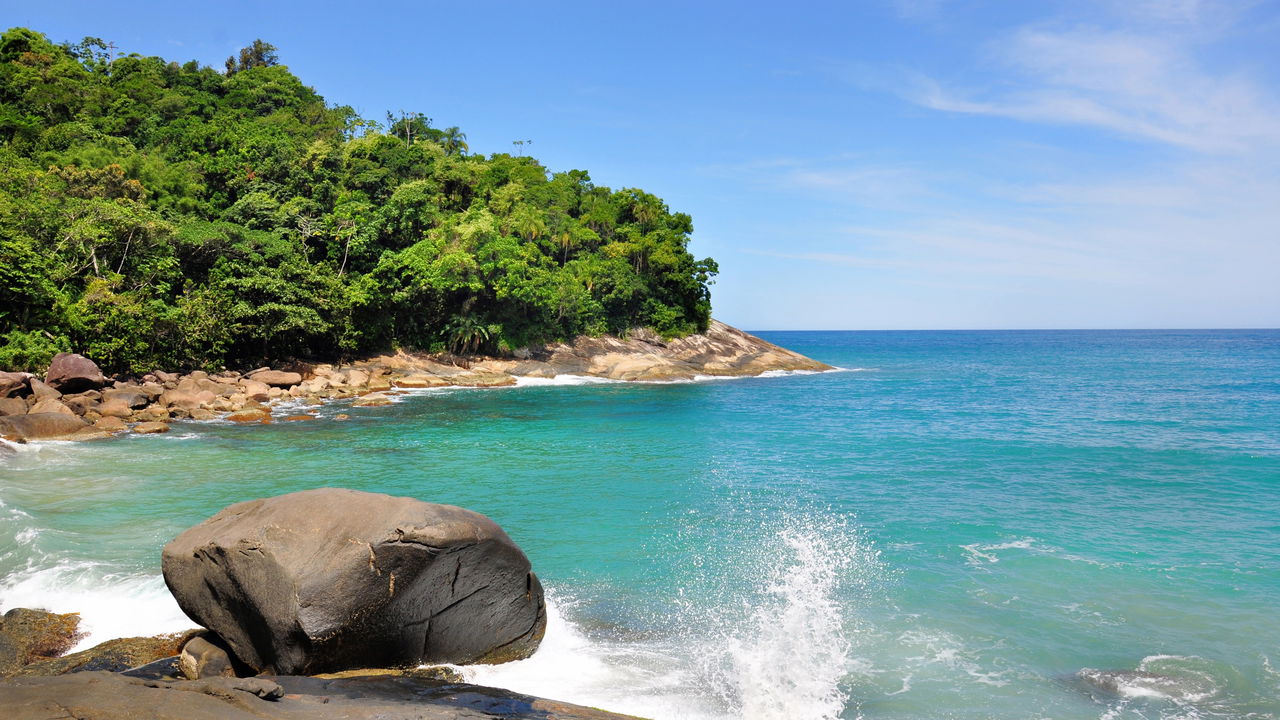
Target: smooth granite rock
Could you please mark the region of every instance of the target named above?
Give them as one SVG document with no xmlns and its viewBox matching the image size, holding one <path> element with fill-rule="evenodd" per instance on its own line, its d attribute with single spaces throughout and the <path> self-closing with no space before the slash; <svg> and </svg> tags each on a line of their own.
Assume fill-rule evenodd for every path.
<svg viewBox="0 0 1280 720">
<path fill-rule="evenodd" d="M 393 667 L 431 663 L 503 662 L 527 657 L 537 648 L 546 625 L 543 591 L 524 554 L 497 524 L 482 515 L 457 507 L 358 491 L 326 488 L 235 504 L 182 534 L 163 548 L 162 567 L 166 582 L 186 615 L 221 636 L 239 659 L 259 672 L 311 674 L 363 667 Z"/>
<path fill-rule="evenodd" d="M 58 391 L 65 394 L 81 392 L 102 387 L 107 382 L 101 371 L 93 361 L 77 353 L 58 353 L 54 357 L 46 374 L 45 382 Z"/>
<path fill-rule="evenodd" d="M 20 442 L 65 438 L 90 425 L 73 414 L 65 414 L 61 412 L 49 412 L 0 417 L 0 437 Z"/>
</svg>

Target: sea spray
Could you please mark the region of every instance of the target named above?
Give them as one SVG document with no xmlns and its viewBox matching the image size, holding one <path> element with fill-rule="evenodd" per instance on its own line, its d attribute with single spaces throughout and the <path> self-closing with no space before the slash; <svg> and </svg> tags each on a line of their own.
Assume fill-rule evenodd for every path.
<svg viewBox="0 0 1280 720">
<path fill-rule="evenodd" d="M 815 525 L 806 523 L 782 529 L 773 539 L 774 560 L 763 578 L 763 591 L 751 609 L 747 623 L 725 639 L 723 655 L 723 690 L 735 716 L 760 720 L 780 720 L 803 717 L 818 720 L 833 720 L 842 714 L 848 697 L 842 686 L 853 645 L 846 633 L 850 619 L 840 601 L 846 572 L 870 556 L 857 547 L 857 538 L 842 524 Z"/>
<path fill-rule="evenodd" d="M 568 589 L 548 589 L 549 625 L 542 647 L 531 659 L 515 663 L 461 669 L 469 680 L 663 720 L 706 720 L 730 718 L 832 720 L 842 717 L 850 700 L 845 685 L 852 664 L 860 620 L 849 599 L 861 600 L 884 576 L 877 553 L 851 521 L 820 515 L 788 514 L 739 524 L 716 540 L 699 536 L 698 543 L 711 540 L 719 561 L 695 555 L 686 570 L 689 574 L 672 611 L 663 615 L 634 613 L 647 631 L 594 630 L 584 597 L 572 597 Z M 691 540 L 685 535 L 675 547 Z"/>
</svg>

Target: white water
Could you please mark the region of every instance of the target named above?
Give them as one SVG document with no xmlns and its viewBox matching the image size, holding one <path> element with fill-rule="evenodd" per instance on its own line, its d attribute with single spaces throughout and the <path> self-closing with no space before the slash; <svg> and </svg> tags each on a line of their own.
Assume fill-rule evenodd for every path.
<svg viewBox="0 0 1280 720">
<path fill-rule="evenodd" d="M 500 665 L 459 668 L 470 681 L 661 720 L 706 720 L 726 718 L 757 720 L 833 720 L 843 713 L 849 698 L 840 685 L 853 663 L 847 609 L 838 602 L 850 568 L 857 573 L 876 572 L 876 555 L 864 549 L 844 525 L 787 527 L 755 547 L 773 555 L 759 560 L 759 583 L 749 604 L 735 605 L 730 597 L 714 611 L 688 609 L 691 616 L 679 619 L 684 630 L 664 639 L 620 641 L 592 637 L 567 618 L 575 609 L 574 601 L 549 593 L 547 635 L 537 653 L 528 660 Z"/>
</svg>

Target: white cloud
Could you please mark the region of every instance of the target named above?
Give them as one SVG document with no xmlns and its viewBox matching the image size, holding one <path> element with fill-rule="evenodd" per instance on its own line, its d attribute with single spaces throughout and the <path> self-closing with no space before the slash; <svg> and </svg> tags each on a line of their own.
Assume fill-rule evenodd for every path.
<svg viewBox="0 0 1280 720">
<path fill-rule="evenodd" d="M 1011 90 L 972 94 L 955 93 L 928 79 L 920 80 L 910 98 L 922 106 L 944 111 L 999 116 L 1034 122 L 1083 125 L 1206 153 L 1243 153 L 1280 148 L 1280 105 L 1260 84 L 1241 74 L 1212 74 L 1196 61 L 1186 45 L 1173 39 L 1094 29 L 1055 31 L 1023 27 L 995 48 L 996 57 L 1018 76 Z"/>
</svg>

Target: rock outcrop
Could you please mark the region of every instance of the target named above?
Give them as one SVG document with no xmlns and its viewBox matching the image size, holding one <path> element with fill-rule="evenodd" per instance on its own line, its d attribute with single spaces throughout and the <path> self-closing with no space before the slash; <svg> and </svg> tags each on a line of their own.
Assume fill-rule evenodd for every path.
<svg viewBox="0 0 1280 720">
<path fill-rule="evenodd" d="M 456 507 L 358 491 L 325 488 L 232 505 L 171 541 L 161 553 L 165 581 L 187 616 L 221 636 L 238 659 L 259 672 L 311 674 L 360 667 L 392 667 L 430 663 L 502 662 L 527 657 L 535 650 L 545 629 L 546 617 L 542 590 L 525 556 L 500 527 L 482 515 Z"/>
<path fill-rule="evenodd" d="M 497 689 L 418 677 L 379 675 L 329 679 L 307 677 L 213 678 L 191 681 L 148 679 L 103 672 L 88 672 L 56 677 L 19 679 L 0 683 L 0 705 L 7 720 L 48 720 L 52 718 L 91 718 L 95 720 L 453 720 L 638 720 L 627 716 Z"/>
</svg>

